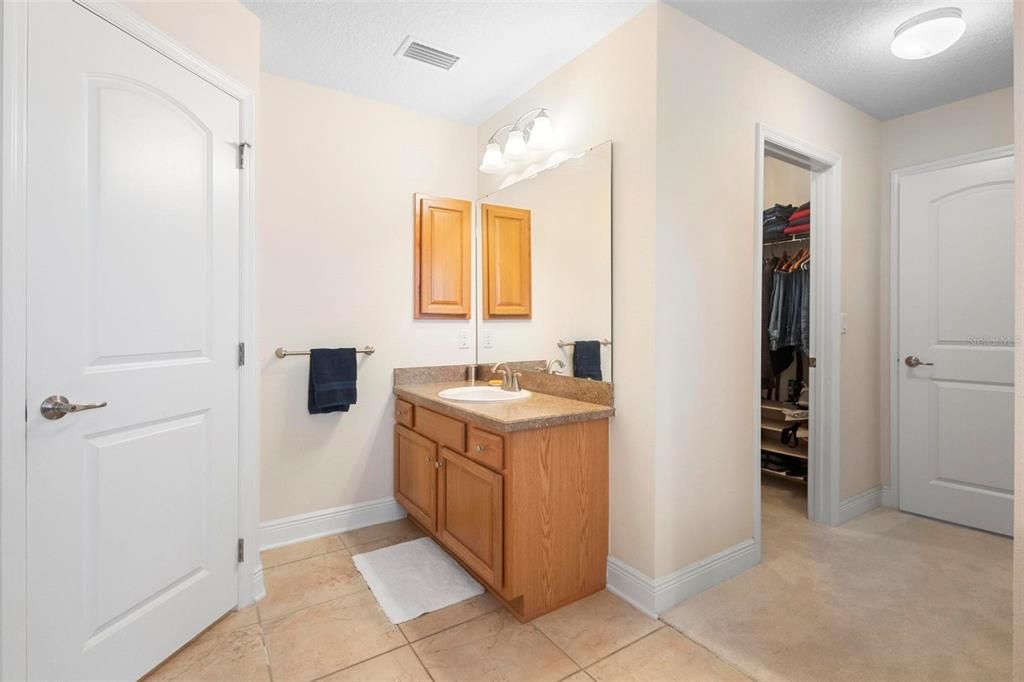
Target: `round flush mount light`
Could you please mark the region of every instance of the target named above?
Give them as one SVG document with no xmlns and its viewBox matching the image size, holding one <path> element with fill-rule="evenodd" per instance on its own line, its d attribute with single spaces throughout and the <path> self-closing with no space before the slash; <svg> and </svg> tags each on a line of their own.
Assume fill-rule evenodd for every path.
<svg viewBox="0 0 1024 682">
<path fill-rule="evenodd" d="M 896 28 L 891 46 L 892 54 L 899 58 L 909 60 L 925 59 L 940 53 L 952 46 L 961 38 L 966 28 L 960 9 L 951 7 L 932 10 L 913 17 Z"/>
</svg>

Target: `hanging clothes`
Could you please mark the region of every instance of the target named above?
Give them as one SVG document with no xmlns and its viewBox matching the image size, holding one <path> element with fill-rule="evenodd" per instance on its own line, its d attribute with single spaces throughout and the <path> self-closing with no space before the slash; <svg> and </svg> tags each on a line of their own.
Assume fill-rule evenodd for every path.
<svg viewBox="0 0 1024 682">
<path fill-rule="evenodd" d="M 775 270 L 779 262 L 778 256 L 764 259 L 762 270 L 762 314 L 761 337 L 761 362 L 762 390 L 773 390 L 775 383 L 775 378 L 782 370 L 775 371 L 770 345 L 767 321 L 771 313 L 772 290 Z"/>
<path fill-rule="evenodd" d="M 790 364 L 793 350 L 799 350 L 807 355 L 809 351 L 810 323 L 810 284 L 809 261 L 805 256 L 802 264 L 791 272 L 787 270 L 782 259 L 766 260 L 762 278 L 763 289 L 762 312 L 762 373 L 769 368 L 775 377 Z M 780 352 L 789 348 L 790 359 L 786 361 Z M 768 273 L 769 262 L 775 262 L 774 272 Z M 766 362 L 764 351 L 765 338 L 769 355 Z M 779 366 L 784 361 L 786 366 Z"/>
</svg>

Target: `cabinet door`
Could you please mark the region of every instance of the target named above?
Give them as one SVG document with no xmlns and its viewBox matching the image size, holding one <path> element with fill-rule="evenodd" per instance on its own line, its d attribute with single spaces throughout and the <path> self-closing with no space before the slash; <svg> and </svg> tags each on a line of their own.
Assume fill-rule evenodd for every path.
<svg viewBox="0 0 1024 682">
<path fill-rule="evenodd" d="M 439 486 L 438 537 L 444 545 L 494 588 L 502 586 L 502 571 L 503 521 L 502 514 L 503 478 L 499 475 L 442 446 L 440 454 L 441 462 Z"/>
<path fill-rule="evenodd" d="M 415 317 L 453 317 L 469 319 L 471 315 L 471 201 L 416 195 L 414 274 L 415 290 Z"/>
<path fill-rule="evenodd" d="M 396 498 L 414 519 L 430 531 L 436 531 L 437 475 L 438 467 L 437 444 L 404 427 L 395 425 L 395 492 Z"/>
<path fill-rule="evenodd" d="M 503 317 L 530 318 L 532 314 L 531 211 L 523 209 L 485 204 L 481 206 L 483 216 L 482 239 L 482 251 L 483 310 L 484 318 Z"/>
</svg>

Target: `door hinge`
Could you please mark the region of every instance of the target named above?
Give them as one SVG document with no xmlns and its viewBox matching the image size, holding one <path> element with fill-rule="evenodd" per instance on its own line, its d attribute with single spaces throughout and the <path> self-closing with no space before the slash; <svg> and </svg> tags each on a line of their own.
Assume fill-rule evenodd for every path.
<svg viewBox="0 0 1024 682">
<path fill-rule="evenodd" d="M 808 367 L 811 368 L 816 368 L 817 364 L 816 358 L 814 357 L 808 357 L 807 362 L 808 360 Z"/>
<path fill-rule="evenodd" d="M 245 343 L 241 341 L 238 345 L 238 366 L 244 366 L 246 358 L 245 355 Z"/>
<path fill-rule="evenodd" d="M 245 562 L 245 542 L 243 538 L 239 538 L 237 541 L 237 562 L 241 564 Z"/>
<path fill-rule="evenodd" d="M 245 141 L 238 144 L 238 167 L 240 170 L 248 168 L 248 158 L 249 154 L 247 150 L 251 149 L 251 145 Z"/>
</svg>

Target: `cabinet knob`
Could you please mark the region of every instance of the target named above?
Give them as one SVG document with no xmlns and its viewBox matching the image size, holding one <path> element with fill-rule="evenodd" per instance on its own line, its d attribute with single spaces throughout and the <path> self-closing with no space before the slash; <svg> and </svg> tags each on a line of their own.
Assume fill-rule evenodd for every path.
<svg viewBox="0 0 1024 682">
<path fill-rule="evenodd" d="M 475 450 L 482 453 L 486 450 L 486 446 L 482 444 L 478 444 L 477 446 L 476 444 Z"/>
</svg>

